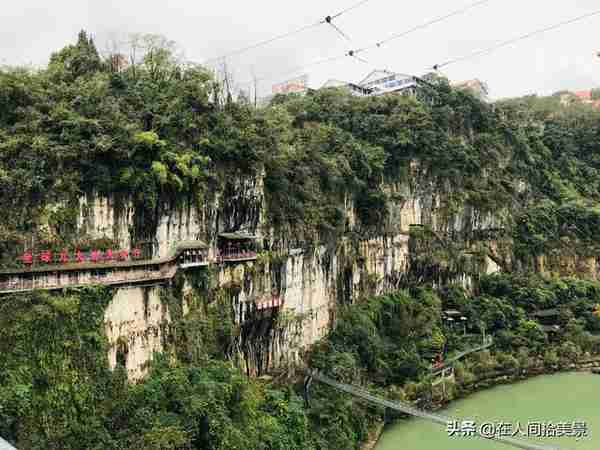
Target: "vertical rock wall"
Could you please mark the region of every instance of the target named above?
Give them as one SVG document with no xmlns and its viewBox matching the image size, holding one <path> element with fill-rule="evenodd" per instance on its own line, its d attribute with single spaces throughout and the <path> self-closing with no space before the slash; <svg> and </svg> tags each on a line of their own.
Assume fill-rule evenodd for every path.
<svg viewBox="0 0 600 450">
<path fill-rule="evenodd" d="M 440 220 L 436 212 L 441 200 L 431 192 L 416 194 L 405 185 L 389 186 L 389 221 L 381 235 L 361 240 L 345 237 L 332 248 L 323 246 L 310 250 L 289 248 L 274 256 L 267 252 L 256 261 L 216 265 L 216 287 L 230 288 L 233 316 L 242 329 L 239 346 L 241 364 L 252 374 L 259 374 L 270 368 L 284 365 L 294 360 L 304 349 L 324 336 L 335 314 L 337 304 L 352 303 L 361 296 L 381 294 L 392 290 L 409 265 L 409 232 L 411 225 L 424 224 L 448 230 L 470 229 L 488 226 L 494 220 L 480 217 L 475 211 L 463 210 L 450 219 Z M 213 257 L 218 232 L 242 231 L 261 236 L 274 234 L 266 225 L 262 177 L 230 177 L 222 189 L 206 194 L 201 204 L 185 201 L 164 213 L 158 220 L 153 246 L 155 256 L 164 256 L 177 241 L 201 239 L 208 243 Z M 161 305 L 158 288 L 118 289 L 106 314 L 107 334 L 112 345 L 109 360 L 112 367 L 124 360 L 132 380 L 142 377 L 146 363 L 154 352 L 162 349 L 161 325 L 170 322 L 169 309 Z M 96 237 L 110 237 L 125 247 L 136 241 L 132 225 L 134 212 L 130 201 L 89 195 L 81 200 L 79 226 L 82 231 Z M 273 311 L 272 323 L 249 324 L 244 313 L 254 302 L 271 295 L 280 297 L 284 305 Z M 359 227 L 351 202 L 347 201 L 346 208 L 350 227 Z M 282 242 L 292 241 L 283 237 Z"/>
<path fill-rule="evenodd" d="M 160 352 L 163 347 L 163 323 L 170 321 L 169 311 L 161 303 L 160 297 L 161 285 L 151 287 L 129 287 L 117 289 L 112 301 L 105 312 L 105 329 L 109 344 L 109 352 L 108 356 L 109 366 L 113 369 L 119 364 L 125 366 L 131 380 L 140 379 L 146 372 L 146 364 L 151 359 L 154 352 Z"/>
</svg>

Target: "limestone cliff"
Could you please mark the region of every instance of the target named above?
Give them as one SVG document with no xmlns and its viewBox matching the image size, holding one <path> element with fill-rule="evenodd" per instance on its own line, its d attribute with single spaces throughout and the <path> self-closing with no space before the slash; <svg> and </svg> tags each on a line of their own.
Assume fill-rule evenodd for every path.
<svg viewBox="0 0 600 450">
<path fill-rule="evenodd" d="M 182 202 L 172 208 L 164 209 L 147 241 L 154 257 L 165 256 L 171 247 L 181 240 L 203 240 L 210 246 L 210 259 L 216 259 L 218 234 L 224 232 L 243 232 L 256 236 L 261 251 L 255 260 L 214 264 L 208 269 L 214 281 L 210 290 L 224 295 L 238 331 L 232 352 L 238 363 L 253 375 L 294 362 L 306 347 L 323 337 L 335 315 L 336 305 L 351 303 L 365 295 L 380 294 L 402 285 L 419 255 L 410 237 L 415 225 L 427 225 L 444 233 L 458 233 L 462 231 L 491 227 L 494 219 L 489 217 L 481 218 L 476 211 L 468 210 L 449 216 L 439 214 L 440 196 L 403 185 L 389 186 L 389 220 L 374 233 L 363 233 L 359 228 L 352 203 L 346 205 L 346 232 L 335 241 L 306 247 L 294 246 L 292 237 L 283 235 L 269 225 L 261 177 L 230 177 L 222 188 L 205 195 L 203 202 Z M 140 378 L 153 352 L 162 350 L 168 334 L 165 328 L 172 320 L 168 306 L 160 301 L 160 289 L 170 289 L 169 285 L 118 289 L 105 315 L 106 328 L 112 348 L 109 357 L 112 368 L 119 362 L 126 365 L 132 379 Z M 125 247 L 140 242 L 134 208 L 124 199 L 88 195 L 80 200 L 78 230 L 95 238 L 110 238 Z M 270 305 L 261 315 L 252 316 L 247 313 L 269 299 L 277 299 L 277 306 Z M 180 294 L 184 314 L 190 313 L 184 295 L 193 288 L 187 282 Z M 499 267 L 487 257 L 480 270 L 495 271 Z"/>
</svg>

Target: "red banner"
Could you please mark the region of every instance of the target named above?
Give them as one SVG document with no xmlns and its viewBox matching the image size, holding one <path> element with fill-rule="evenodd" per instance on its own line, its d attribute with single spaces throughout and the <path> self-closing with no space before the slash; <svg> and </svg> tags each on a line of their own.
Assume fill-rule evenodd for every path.
<svg viewBox="0 0 600 450">
<path fill-rule="evenodd" d="M 135 248 L 130 251 L 126 249 L 119 250 L 115 253 L 111 248 L 104 251 L 94 249 L 88 252 L 82 252 L 78 249 L 71 255 L 67 250 L 63 250 L 59 253 L 53 253 L 49 250 L 44 250 L 36 255 L 29 249 L 18 258 L 18 261 L 25 265 L 30 266 L 37 262 L 43 264 L 62 263 L 60 264 L 89 262 L 98 263 L 103 263 L 113 261 L 117 261 L 136 260 L 141 259 L 141 249 Z"/>
</svg>

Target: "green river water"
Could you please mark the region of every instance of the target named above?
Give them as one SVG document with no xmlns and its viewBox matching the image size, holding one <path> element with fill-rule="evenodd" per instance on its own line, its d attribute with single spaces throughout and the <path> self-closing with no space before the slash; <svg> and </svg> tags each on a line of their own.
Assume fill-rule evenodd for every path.
<svg viewBox="0 0 600 450">
<path fill-rule="evenodd" d="M 568 373 L 538 377 L 512 385 L 504 385 L 480 392 L 455 402 L 440 414 L 458 419 L 470 419 L 480 423 L 492 421 L 496 423 L 510 422 L 516 428 L 519 421 L 522 428 L 527 430 L 528 422 L 552 423 L 582 421 L 586 423 L 589 437 L 578 440 L 571 437 L 537 439 L 527 439 L 558 447 L 562 450 L 600 450 L 600 376 L 587 373 Z M 450 437 L 445 427 L 420 419 L 409 419 L 387 427 L 374 450 L 505 450 L 512 448 L 502 444 L 474 437 Z"/>
</svg>

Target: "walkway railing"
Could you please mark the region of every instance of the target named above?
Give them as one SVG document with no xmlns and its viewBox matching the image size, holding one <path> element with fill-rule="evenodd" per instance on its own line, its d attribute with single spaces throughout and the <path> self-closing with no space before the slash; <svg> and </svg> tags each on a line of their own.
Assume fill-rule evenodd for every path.
<svg viewBox="0 0 600 450">
<path fill-rule="evenodd" d="M 414 406 L 398 401 L 391 401 L 372 395 L 363 388 L 338 382 L 314 371 L 309 377 L 315 380 L 328 385 L 340 391 L 348 393 L 354 396 L 368 401 L 374 404 L 395 410 L 415 417 L 419 417 L 447 427 L 450 424 L 458 422 L 455 418 L 448 417 L 428 412 L 414 407 Z M 509 446 L 526 450 L 559 450 L 559 448 L 543 444 L 533 443 L 525 440 L 512 437 L 497 436 L 493 437 L 485 436 L 480 433 L 476 429 L 475 434 L 482 439 L 493 440 Z"/>
<path fill-rule="evenodd" d="M 232 261 L 252 259 L 257 259 L 257 251 L 248 251 L 228 251 L 217 253 L 216 258 L 219 263 L 226 261 Z"/>
<path fill-rule="evenodd" d="M 94 284 L 111 285 L 122 285 L 172 279 L 179 267 L 183 269 L 190 267 L 210 265 L 207 245 L 200 241 L 182 241 L 173 248 L 167 256 L 161 258 L 148 260 L 90 262 L 49 265 L 41 265 L 0 271 L 0 294 L 9 294 L 15 292 L 24 292 L 38 289 L 47 290 L 57 290 L 69 287 L 85 286 Z"/>
</svg>

